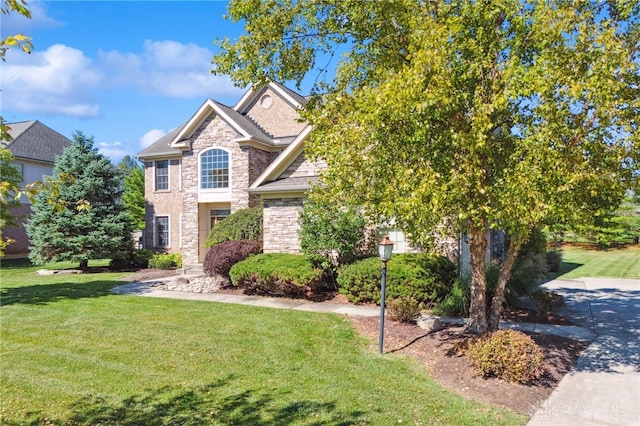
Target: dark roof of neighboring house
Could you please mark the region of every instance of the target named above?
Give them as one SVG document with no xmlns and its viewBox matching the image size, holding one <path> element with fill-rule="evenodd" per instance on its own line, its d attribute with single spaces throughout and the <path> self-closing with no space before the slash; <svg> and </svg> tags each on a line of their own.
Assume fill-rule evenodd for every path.
<svg viewBox="0 0 640 426">
<path fill-rule="evenodd" d="M 147 147 L 136 155 L 136 157 L 141 158 L 158 157 L 167 156 L 178 155 L 182 152 L 178 149 L 174 148 L 170 146 L 172 141 L 184 126 L 186 123 L 182 124 L 158 140 Z"/>
<path fill-rule="evenodd" d="M 319 182 L 318 176 L 304 176 L 302 177 L 290 177 L 273 181 L 259 186 L 258 188 L 253 188 L 248 191 L 251 193 L 257 194 L 279 192 L 305 192 L 311 188 L 314 185 Z"/>
<path fill-rule="evenodd" d="M 71 145 L 72 141 L 59 133 L 36 120 L 6 124 L 11 128 L 9 133 L 13 140 L 6 146 L 16 158 L 53 163 L 56 157 L 62 154 L 65 148 Z"/>
</svg>

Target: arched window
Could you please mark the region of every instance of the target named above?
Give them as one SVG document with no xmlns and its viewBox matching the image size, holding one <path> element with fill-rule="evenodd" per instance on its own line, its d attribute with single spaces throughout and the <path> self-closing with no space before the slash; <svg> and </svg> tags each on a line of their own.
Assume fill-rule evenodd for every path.
<svg viewBox="0 0 640 426">
<path fill-rule="evenodd" d="M 201 154 L 200 161 L 200 189 L 214 189 L 229 188 L 229 153 L 221 149 L 211 149 Z"/>
</svg>

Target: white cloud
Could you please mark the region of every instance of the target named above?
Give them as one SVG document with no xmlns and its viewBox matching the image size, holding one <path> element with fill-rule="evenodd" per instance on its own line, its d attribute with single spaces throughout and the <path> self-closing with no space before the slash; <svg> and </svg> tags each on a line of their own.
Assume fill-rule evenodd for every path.
<svg viewBox="0 0 640 426">
<path fill-rule="evenodd" d="M 0 81 L 3 91 L 3 107 L 27 113 L 44 113 L 84 117 L 98 116 L 100 109 L 92 91 L 104 80 L 102 74 L 82 51 L 60 44 L 56 44 L 41 52 L 34 52 L 29 56 L 16 52 L 9 52 L 7 61 L 4 65 Z"/>
<path fill-rule="evenodd" d="M 14 51 L 8 52 L 1 77 L 3 109 L 32 114 L 43 113 L 47 114 L 80 117 L 95 117 L 101 113 L 100 102 L 107 92 L 119 89 L 147 95 L 171 98 L 191 98 L 238 99 L 244 91 L 235 87 L 228 77 L 210 75 L 210 61 L 214 53 L 192 43 L 185 44 L 173 41 L 152 41 L 146 40 L 141 54 L 116 51 L 99 51 L 95 60 L 80 50 L 61 44 L 55 44 L 42 51 L 34 51 L 30 56 Z"/>
<path fill-rule="evenodd" d="M 139 144 L 141 148 L 145 148 L 158 140 L 162 137 L 167 134 L 164 130 L 158 129 L 152 129 L 145 133 L 139 140 Z"/>
<path fill-rule="evenodd" d="M 105 69 L 109 69 L 113 76 L 113 80 L 119 84 L 131 86 L 143 93 L 173 98 L 240 97 L 243 89 L 236 88 L 227 76 L 215 76 L 210 73 L 211 65 L 212 51 L 192 43 L 185 44 L 170 40 L 160 41 L 145 40 L 143 47 L 144 51 L 139 55 L 114 51 L 100 52 L 99 57 Z"/>
</svg>

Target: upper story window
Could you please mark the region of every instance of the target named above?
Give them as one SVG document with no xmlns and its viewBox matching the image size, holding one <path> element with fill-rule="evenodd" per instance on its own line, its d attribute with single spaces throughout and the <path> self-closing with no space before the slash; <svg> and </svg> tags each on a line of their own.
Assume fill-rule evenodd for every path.
<svg viewBox="0 0 640 426">
<path fill-rule="evenodd" d="M 216 189 L 229 188 L 229 156 L 228 152 L 221 149 L 211 149 L 201 154 L 200 159 L 200 189 Z"/>
<path fill-rule="evenodd" d="M 161 161 L 155 161 L 155 191 L 165 190 L 169 189 L 169 160 L 163 160 Z"/>
</svg>

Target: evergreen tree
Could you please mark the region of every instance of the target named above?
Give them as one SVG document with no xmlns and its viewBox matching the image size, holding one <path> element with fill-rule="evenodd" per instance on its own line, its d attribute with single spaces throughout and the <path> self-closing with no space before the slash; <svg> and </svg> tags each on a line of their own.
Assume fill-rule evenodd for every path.
<svg viewBox="0 0 640 426">
<path fill-rule="evenodd" d="M 58 199 L 67 206 L 88 203 L 89 208 L 81 209 L 61 209 L 55 204 L 48 201 L 51 197 L 48 189 L 44 189 L 36 197 L 32 216 L 25 227 L 31 243 L 29 258 L 36 264 L 64 260 L 80 262 L 80 269 L 86 269 L 89 259 L 122 257 L 132 250 L 133 244 L 131 235 L 132 226 L 124 206 L 120 201 L 122 194 L 122 174 L 107 158 L 98 152 L 94 145 L 94 139 L 78 131 L 73 135 L 74 143 L 56 160 L 53 171 L 54 179 L 61 180 Z"/>
<path fill-rule="evenodd" d="M 135 229 L 145 229 L 145 196 L 144 192 L 145 188 L 144 169 L 137 161 L 129 156 L 125 156 L 118 164 L 118 168 L 124 173 L 124 191 L 122 197 L 122 201 Z"/>
</svg>

